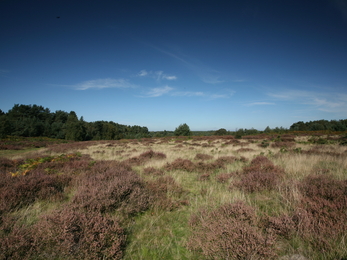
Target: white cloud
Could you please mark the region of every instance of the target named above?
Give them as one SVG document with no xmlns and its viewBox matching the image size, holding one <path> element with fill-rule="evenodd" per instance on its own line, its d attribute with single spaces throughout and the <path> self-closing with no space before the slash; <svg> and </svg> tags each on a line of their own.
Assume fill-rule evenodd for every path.
<svg viewBox="0 0 347 260">
<path fill-rule="evenodd" d="M 186 56 L 185 54 L 183 59 L 183 57 L 180 57 L 184 55 L 181 54 L 180 56 L 164 50 L 154 46 L 152 46 L 152 47 L 165 54 L 181 62 L 188 68 L 194 72 L 204 83 L 213 84 L 217 84 L 225 82 L 224 80 L 220 80 L 220 72 L 211 68 L 207 65 L 200 61 L 191 57 Z"/>
<path fill-rule="evenodd" d="M 226 94 L 215 94 L 211 95 L 212 100 L 213 99 L 224 98 L 228 98 L 230 97 Z"/>
<path fill-rule="evenodd" d="M 250 103 L 246 104 L 246 106 L 250 106 L 265 105 L 275 105 L 275 103 L 267 102 L 252 102 L 254 103 Z"/>
<path fill-rule="evenodd" d="M 311 106 L 318 110 L 328 112 L 336 113 L 343 112 L 347 111 L 347 95 L 342 93 L 322 92 L 307 91 L 295 90 L 290 90 L 277 93 L 269 93 L 268 95 L 272 97 L 277 99 L 291 101 L 299 104 Z"/>
<path fill-rule="evenodd" d="M 211 74 L 209 75 L 202 76 L 202 81 L 209 84 L 217 84 L 225 82 L 223 81 L 218 79 L 221 77 L 214 75 Z"/>
<path fill-rule="evenodd" d="M 142 70 L 136 75 L 141 76 L 145 76 L 149 73 L 145 70 Z"/>
<path fill-rule="evenodd" d="M 176 80 L 177 78 L 177 76 L 172 75 L 168 75 L 166 74 L 162 71 L 154 71 L 156 72 L 149 71 L 149 72 L 145 70 L 141 70 L 137 75 L 142 77 L 144 76 L 148 76 L 153 78 L 157 80 L 157 81 L 161 81 L 162 79 L 169 80 Z"/>
<path fill-rule="evenodd" d="M 194 96 L 204 96 L 206 95 L 202 92 L 192 92 L 188 91 L 186 92 L 176 92 L 172 93 L 172 96 L 189 96 L 187 97 Z"/>
<path fill-rule="evenodd" d="M 166 87 L 156 88 L 154 88 L 150 90 L 147 94 L 147 97 L 158 97 L 168 93 L 174 89 L 168 86 L 164 86 Z"/>
<path fill-rule="evenodd" d="M 124 79 L 117 79 L 107 78 L 105 79 L 100 79 L 85 81 L 78 84 L 74 85 L 74 88 L 78 90 L 96 89 L 113 88 L 132 88 L 137 87 L 126 80 Z"/>
<path fill-rule="evenodd" d="M 166 76 L 163 76 L 164 79 L 171 80 L 175 80 L 178 78 L 175 76 L 170 76 L 164 75 Z"/>
</svg>

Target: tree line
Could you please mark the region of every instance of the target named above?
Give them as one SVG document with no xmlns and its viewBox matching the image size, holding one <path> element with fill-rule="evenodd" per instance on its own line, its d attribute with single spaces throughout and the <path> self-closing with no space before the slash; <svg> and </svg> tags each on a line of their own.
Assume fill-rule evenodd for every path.
<svg viewBox="0 0 347 260">
<path fill-rule="evenodd" d="M 273 128 L 267 127 L 262 131 L 253 128 L 249 129 L 239 129 L 235 131 L 228 131 L 223 128 L 216 131 L 191 131 L 189 127 L 186 123 L 180 125 L 173 131 L 160 131 L 150 133 L 147 127 L 143 126 L 129 126 L 120 124 L 110 121 L 103 121 L 87 122 L 83 120 L 83 117 L 78 118 L 74 111 L 68 112 L 59 110 L 52 112 L 46 107 L 35 105 L 22 105 L 16 104 L 6 113 L 0 109 L 0 139 L 9 136 L 38 137 L 43 136 L 53 138 L 79 141 L 92 140 L 117 140 L 127 138 L 131 139 L 149 137 L 180 136 L 203 135 L 233 135 L 240 138 L 246 135 L 254 135 L 262 133 L 277 133 L 282 134 L 291 131 L 347 131 L 347 119 L 341 120 L 319 120 L 306 122 L 300 121 L 293 124 L 287 129 L 280 127 Z"/>
<path fill-rule="evenodd" d="M 347 129 L 347 119 L 342 119 L 344 120 L 330 120 L 332 121 L 324 120 L 319 120 L 306 122 L 300 121 L 295 123 L 290 126 L 290 130 L 293 131 L 326 131 L 324 130 L 331 131 L 346 131 Z"/>
<path fill-rule="evenodd" d="M 68 112 L 59 110 L 52 113 L 49 109 L 42 106 L 34 105 L 22 105 L 16 104 L 6 113 L 0 110 L 0 138 L 4 138 L 9 135 L 13 136 L 36 137 L 42 136 L 46 137 L 71 140 L 79 141 L 92 140 L 116 140 L 126 138 L 136 138 L 149 137 L 150 135 L 147 127 L 134 125 L 135 126 L 129 126 L 120 124 L 110 121 L 103 121 L 87 122 L 83 120 L 83 116 L 79 119 L 74 111 Z"/>
</svg>

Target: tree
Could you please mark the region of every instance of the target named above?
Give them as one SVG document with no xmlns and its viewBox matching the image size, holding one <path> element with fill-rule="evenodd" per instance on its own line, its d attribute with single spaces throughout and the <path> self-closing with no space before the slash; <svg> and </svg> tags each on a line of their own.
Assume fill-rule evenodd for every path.
<svg viewBox="0 0 347 260">
<path fill-rule="evenodd" d="M 68 116 L 67 121 L 65 125 L 65 130 L 66 132 L 65 139 L 69 140 L 82 141 L 85 139 L 86 133 L 85 123 L 84 122 L 82 117 L 81 119 L 83 120 L 78 120 L 76 113 L 73 111 L 71 111 Z"/>
<path fill-rule="evenodd" d="M 177 127 L 174 132 L 175 136 L 190 136 L 191 134 L 191 132 L 189 126 L 185 123 L 183 124 L 182 124 Z"/>
<path fill-rule="evenodd" d="M 264 133 L 270 133 L 272 131 L 270 127 L 268 126 L 267 126 L 264 131 Z"/>
<path fill-rule="evenodd" d="M 214 132 L 214 135 L 218 136 L 227 135 L 228 133 L 226 129 L 222 128 Z"/>
</svg>

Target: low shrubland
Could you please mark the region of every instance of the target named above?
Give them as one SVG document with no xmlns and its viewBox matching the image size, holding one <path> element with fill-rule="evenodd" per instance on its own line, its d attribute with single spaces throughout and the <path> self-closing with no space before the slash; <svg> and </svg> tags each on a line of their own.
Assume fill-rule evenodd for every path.
<svg viewBox="0 0 347 260">
<path fill-rule="evenodd" d="M 25 153 L 15 150 L 0 157 L 0 259 L 290 259 L 296 257 L 303 259 L 346 259 L 347 255 L 347 159 L 347 147 L 339 144 L 340 136 L 300 136 L 287 134 L 280 136 L 254 136 L 236 140 L 230 136 L 149 138 L 138 140 L 98 141 L 48 144 L 29 150 Z M 312 141 L 321 139 L 328 141 Z"/>
</svg>

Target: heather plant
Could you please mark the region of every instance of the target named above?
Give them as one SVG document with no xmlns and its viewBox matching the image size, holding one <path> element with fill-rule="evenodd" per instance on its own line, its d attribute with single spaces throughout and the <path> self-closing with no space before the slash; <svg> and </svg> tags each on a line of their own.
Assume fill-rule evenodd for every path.
<svg viewBox="0 0 347 260">
<path fill-rule="evenodd" d="M 191 161 L 187 159 L 177 158 L 179 159 L 177 159 L 171 163 L 167 163 L 164 168 L 164 169 L 169 171 L 174 170 L 182 170 L 186 171 L 191 172 L 195 170 L 195 164 Z"/>
<path fill-rule="evenodd" d="M 161 209 L 170 211 L 175 209 L 179 207 L 181 203 L 183 195 L 186 193 L 182 187 L 170 176 L 162 176 L 154 180 L 147 181 L 146 186 L 150 193 L 151 199 L 152 205 L 151 203 L 151 208 L 155 210 Z"/>
<path fill-rule="evenodd" d="M 30 255 L 34 252 L 33 243 L 32 230 L 28 227 L 22 224 L 19 224 L 15 218 L 7 216 L 2 216 L 0 220 L 0 260 L 11 259 L 28 259 Z"/>
<path fill-rule="evenodd" d="M 54 259 L 58 258 L 71 259 L 122 259 L 124 252 L 126 239 L 125 230 L 120 226 L 118 222 L 109 217 L 98 212 L 80 210 L 73 207 L 69 206 L 59 210 L 54 211 L 47 215 L 42 216 L 40 220 L 34 227 L 36 231 L 33 235 L 33 246 L 37 251 L 35 259 Z"/>
<path fill-rule="evenodd" d="M 159 152 L 155 152 L 151 150 L 150 150 L 138 155 L 140 156 L 130 158 L 125 161 L 129 163 L 132 165 L 141 165 L 151 160 L 151 159 L 156 160 L 161 160 L 166 158 L 166 155 L 163 153 Z"/>
<path fill-rule="evenodd" d="M 102 165 L 98 165 L 98 171 L 92 171 L 88 174 L 79 176 L 80 177 L 76 193 L 72 200 L 75 205 L 90 210 L 100 212 L 111 212 L 116 210 L 126 215 L 133 215 L 145 211 L 149 206 L 149 195 L 141 178 L 128 168 L 127 164 L 118 164 L 118 167 L 110 167 L 106 166 L 102 171 Z"/>
<path fill-rule="evenodd" d="M 218 182 L 223 183 L 227 183 L 229 180 L 233 175 L 232 173 L 222 173 L 218 175 L 217 174 L 216 178 Z"/>
<path fill-rule="evenodd" d="M 325 252 L 329 255 L 335 250 L 333 242 L 339 241 L 346 246 L 344 240 L 347 230 L 347 225 L 345 213 L 347 209 L 347 180 L 338 180 L 331 176 L 320 174 L 318 175 L 310 175 L 301 181 L 299 188 L 303 196 L 300 206 L 295 211 L 293 217 L 300 236 L 309 241 L 312 246 Z"/>
<path fill-rule="evenodd" d="M 27 176 L 19 176 L 10 178 L 6 177 L 6 185 L 1 185 L 0 190 L 1 198 L 0 209 L 0 213 L 5 212 L 12 211 L 16 209 L 21 208 L 30 204 L 38 200 L 52 200 L 50 201 L 64 200 L 65 196 L 64 192 L 64 188 L 68 186 L 71 180 L 71 176 L 61 175 L 49 175 L 42 173 L 38 172 Z"/>
<path fill-rule="evenodd" d="M 251 161 L 250 165 L 243 168 L 243 173 L 240 178 L 240 180 L 233 183 L 230 188 L 236 187 L 250 193 L 257 192 L 265 190 L 270 190 L 274 189 L 280 184 L 281 178 L 283 174 L 283 170 L 273 164 L 267 157 L 263 156 L 258 156 Z"/>
<path fill-rule="evenodd" d="M 199 153 L 197 155 L 196 153 L 195 159 L 198 160 L 204 161 L 205 160 L 209 160 L 213 158 L 213 156 L 207 154 L 203 154 Z"/>
<path fill-rule="evenodd" d="M 156 176 L 164 175 L 164 171 L 160 169 L 157 169 L 153 167 L 146 167 L 143 169 L 143 173 L 147 175 L 158 175 Z"/>
<path fill-rule="evenodd" d="M 258 227 L 257 219 L 255 209 L 242 202 L 236 202 L 231 204 L 225 204 L 214 210 L 210 211 L 206 209 L 201 210 L 192 216 L 189 223 L 191 228 L 191 235 L 188 241 L 188 249 L 199 252 L 205 259 L 273 259 L 276 257 L 275 242 L 275 238 L 271 233 L 267 233 Z"/>
<path fill-rule="evenodd" d="M 0 158 L 0 259 L 119 259 L 121 254 L 124 259 L 289 259 L 299 255 L 308 259 L 342 259 L 347 256 L 345 237 L 346 231 L 346 162 L 347 148 L 333 143 L 338 141 L 330 139 L 328 144 L 319 145 L 305 142 L 310 137 L 298 136 L 296 146 L 300 152 L 287 148 L 285 153 L 281 153 L 281 147 L 275 148 L 270 146 L 265 149 L 257 145 L 263 140 L 272 140 L 268 143 L 292 142 L 293 136 L 260 135 L 253 139 L 230 139 L 226 136 L 196 137 L 172 137 L 152 139 L 87 142 L 55 145 L 58 154 L 52 151 L 50 146 L 27 153 L 8 153 L 10 159 Z"/>
</svg>

